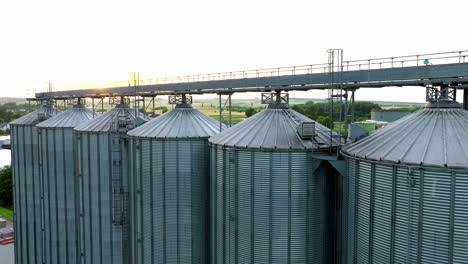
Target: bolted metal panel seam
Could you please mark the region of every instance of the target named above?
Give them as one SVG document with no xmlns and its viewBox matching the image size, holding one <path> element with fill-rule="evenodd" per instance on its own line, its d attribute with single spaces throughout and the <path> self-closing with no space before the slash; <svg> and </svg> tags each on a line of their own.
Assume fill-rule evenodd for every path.
<svg viewBox="0 0 468 264">
<path fill-rule="evenodd" d="M 352 209 L 350 204 L 355 200 L 357 203 L 355 207 L 362 207 L 367 208 L 367 204 L 374 204 L 373 224 L 369 225 L 365 224 L 372 219 L 357 218 L 357 230 L 348 234 L 348 241 L 350 236 L 354 234 L 366 233 L 366 225 L 371 233 L 369 241 L 369 251 L 358 248 L 362 242 L 358 240 L 355 263 L 366 263 L 369 258 L 372 262 L 405 263 L 440 263 L 463 262 L 467 259 L 465 254 L 467 246 L 465 229 L 468 225 L 462 216 L 468 206 L 467 200 L 464 193 L 468 175 L 464 170 L 441 169 L 422 167 L 409 167 L 355 159 L 349 157 L 348 163 L 350 167 L 354 162 L 358 166 L 355 170 L 360 181 L 358 197 L 349 200 L 347 212 Z M 374 189 L 370 186 L 362 183 L 362 180 L 368 178 L 368 166 L 375 167 Z M 347 228 L 350 233 L 352 223 L 351 214 L 347 214 Z M 349 170 L 349 181 L 353 178 L 353 173 Z M 374 196 L 367 196 L 368 191 L 373 191 Z M 361 197 L 368 197 L 367 201 Z M 347 263 L 351 263 L 348 258 Z"/>
<path fill-rule="evenodd" d="M 206 139 L 197 141 L 191 140 L 183 141 L 169 139 L 165 141 L 159 140 L 133 138 L 132 142 L 141 141 L 138 151 L 133 144 L 134 151 L 139 154 L 133 156 L 132 161 L 135 165 L 136 173 L 134 179 L 136 188 L 140 194 L 140 204 L 136 217 L 137 230 L 141 230 L 144 244 L 141 249 L 142 258 L 137 258 L 138 263 L 148 263 L 161 262 L 165 259 L 183 263 L 206 263 L 208 248 L 208 241 L 206 231 L 208 212 L 207 199 L 204 195 L 208 188 L 209 167 L 205 156 L 210 154 Z M 155 244 L 156 251 L 151 251 L 151 244 Z M 151 206 L 156 209 L 151 211 Z M 150 222 L 151 217 L 155 222 Z"/>
<path fill-rule="evenodd" d="M 39 128 L 39 152 L 40 154 L 39 159 L 41 170 L 41 177 L 39 186 L 40 190 L 41 211 L 46 215 L 40 216 L 42 224 L 42 231 L 45 235 L 43 245 L 45 251 L 48 252 L 44 259 L 45 262 L 57 262 L 63 258 L 69 263 L 75 263 L 78 261 L 76 227 L 77 220 L 76 207 L 76 194 L 74 185 L 75 174 L 73 138 L 73 132 L 71 128 L 59 128 L 55 129 Z M 57 253 L 51 254 L 52 250 Z M 56 224 L 51 223 L 52 219 Z M 54 185 L 52 189 L 50 184 Z"/>
<path fill-rule="evenodd" d="M 251 151 L 240 149 L 211 145 L 213 168 L 217 167 L 212 174 L 212 182 L 216 181 L 212 189 L 212 195 L 217 197 L 215 205 L 213 218 L 216 222 L 212 224 L 215 239 L 213 243 L 216 259 L 211 263 L 229 263 L 246 262 L 261 263 L 265 262 L 274 263 L 301 263 L 319 259 L 328 254 L 334 247 L 330 246 L 324 246 L 324 229 L 326 218 L 320 212 L 328 215 L 323 203 L 321 209 L 317 207 L 324 201 L 325 183 L 323 174 L 316 174 L 309 176 L 306 163 L 310 158 L 310 153 Z M 320 178 L 319 182 L 315 183 L 317 192 L 312 192 L 314 196 L 308 197 L 308 183 L 309 178 Z M 315 204 L 314 217 L 309 219 L 309 198 Z M 309 233 L 311 234 L 311 247 L 307 246 Z M 315 224 L 308 225 L 313 220 Z M 321 241 L 314 244 L 312 241 Z M 303 208 L 307 208 L 305 213 Z"/>
</svg>

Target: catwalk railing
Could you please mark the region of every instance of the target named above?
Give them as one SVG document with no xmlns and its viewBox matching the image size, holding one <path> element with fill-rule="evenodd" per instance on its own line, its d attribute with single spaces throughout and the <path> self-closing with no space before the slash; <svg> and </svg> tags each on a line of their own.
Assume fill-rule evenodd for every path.
<svg viewBox="0 0 468 264">
<path fill-rule="evenodd" d="M 360 60 L 344 61 L 341 66 L 333 66 L 327 63 L 273 68 L 227 72 L 171 77 L 127 80 L 123 81 L 110 82 L 99 85 L 69 86 L 56 88 L 54 92 L 36 93 L 36 99 L 56 98 L 90 97 L 127 95 L 150 95 L 188 93 L 192 94 L 209 93 L 224 93 L 281 90 L 295 90 L 326 89 L 330 88 L 330 67 L 333 67 L 334 82 L 339 83 L 342 89 L 355 89 L 363 87 L 407 86 L 421 86 L 439 83 L 464 85 L 468 83 L 468 50 L 460 51 L 403 56 Z"/>
</svg>

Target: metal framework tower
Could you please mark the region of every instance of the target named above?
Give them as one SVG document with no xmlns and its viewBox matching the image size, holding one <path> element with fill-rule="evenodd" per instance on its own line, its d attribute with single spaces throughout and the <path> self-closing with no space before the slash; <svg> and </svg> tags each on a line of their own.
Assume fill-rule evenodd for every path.
<svg viewBox="0 0 468 264">
<path fill-rule="evenodd" d="M 346 118 L 347 114 L 347 92 L 342 89 L 343 58 L 343 49 L 327 49 L 328 62 L 328 66 L 329 82 L 330 87 L 328 90 L 329 112 L 329 117 L 330 137 L 330 146 L 332 145 L 333 139 L 334 134 L 332 132 L 336 121 L 340 122 L 344 122 Z M 344 98 L 346 102 L 346 107 L 343 101 Z M 346 132 L 346 123 L 344 126 Z M 352 98 L 354 101 L 354 93 Z"/>
<path fill-rule="evenodd" d="M 219 129 L 221 133 L 222 131 L 223 123 L 227 123 L 227 126 L 230 127 L 232 126 L 232 104 L 231 97 L 233 93 L 231 92 L 226 92 L 224 93 L 218 93 L 219 99 Z M 223 110 L 227 108 L 228 114 L 228 118 L 227 122 L 224 120 L 223 111 Z M 227 95 L 227 97 L 223 104 L 223 95 Z"/>
</svg>

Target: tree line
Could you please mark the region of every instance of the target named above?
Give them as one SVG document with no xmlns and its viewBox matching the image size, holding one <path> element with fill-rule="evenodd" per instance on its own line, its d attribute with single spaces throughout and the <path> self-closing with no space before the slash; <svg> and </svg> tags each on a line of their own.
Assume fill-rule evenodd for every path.
<svg viewBox="0 0 468 264">
<path fill-rule="evenodd" d="M 28 113 L 34 110 L 32 105 L 31 107 L 31 111 L 29 109 L 29 105 L 27 104 L 19 104 L 12 102 L 8 103 L 0 104 L 0 124 L 4 123 L 8 123 Z"/>
<path fill-rule="evenodd" d="M 13 206 L 13 201 L 12 180 L 12 171 L 11 166 L 6 166 L 1 169 L 0 170 L 0 206 L 3 206 L 8 208 L 12 208 Z"/>
<path fill-rule="evenodd" d="M 330 114 L 333 113 L 334 118 L 335 122 L 339 120 L 338 116 L 340 112 L 344 111 L 344 103 L 334 103 L 332 108 L 330 103 L 326 102 L 317 102 L 309 101 L 304 104 L 300 104 L 292 105 L 290 108 L 318 122 L 319 123 L 328 127 L 333 126 L 330 123 Z M 378 104 L 370 102 L 359 101 L 354 103 L 354 117 L 356 121 L 361 121 L 371 119 L 371 110 L 381 110 L 381 108 Z"/>
</svg>

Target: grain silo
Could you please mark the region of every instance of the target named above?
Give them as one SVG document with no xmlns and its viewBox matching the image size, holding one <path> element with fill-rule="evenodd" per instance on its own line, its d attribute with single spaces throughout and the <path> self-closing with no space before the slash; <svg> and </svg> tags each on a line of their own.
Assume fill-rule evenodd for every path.
<svg viewBox="0 0 468 264">
<path fill-rule="evenodd" d="M 145 117 L 129 107 L 128 100 L 121 98 L 121 103 L 111 110 L 98 116 L 92 120 L 75 128 L 77 156 L 77 172 L 79 189 L 80 211 L 80 243 L 81 263 L 98 263 L 102 264 L 109 263 L 116 264 L 129 263 L 131 249 L 129 238 L 129 219 L 128 210 L 129 202 L 128 183 L 130 174 L 128 160 L 128 143 L 126 137 L 126 132 L 145 122 Z"/>
<path fill-rule="evenodd" d="M 369 136 L 346 147 L 343 152 L 347 159 L 348 173 L 344 185 L 346 206 L 345 217 L 345 263 L 468 263 L 468 220 L 467 216 L 468 200 L 468 111 L 462 110 L 457 103 L 443 100 L 428 103 L 426 108 L 403 118 L 377 131 Z"/>
<path fill-rule="evenodd" d="M 71 264 L 78 263 L 78 256 L 77 201 L 78 192 L 75 175 L 74 153 L 75 153 L 73 128 L 92 119 L 93 115 L 92 110 L 86 108 L 79 99 L 77 104 L 70 109 L 55 116 L 37 125 L 39 136 L 39 149 L 41 169 L 42 192 L 43 226 L 44 238 L 43 242 L 44 254 L 44 263 L 69 263 Z"/>
<path fill-rule="evenodd" d="M 333 176 L 328 175 L 329 168 L 322 161 L 315 159 L 314 155 L 324 150 L 328 151 L 340 143 L 340 137 L 327 128 L 288 108 L 287 103 L 280 101 L 284 97 L 277 94 L 275 99 L 265 102 L 270 104 L 267 109 L 211 138 L 211 211 L 211 241 L 211 264 L 247 263 L 334 263 L 334 257 L 334 191 L 335 185 Z"/>
<path fill-rule="evenodd" d="M 133 263 L 140 264 L 167 263 L 208 264 L 209 234 L 209 153 L 208 138 L 219 132 L 219 122 L 195 109 L 186 100 L 185 95 L 174 109 L 127 133 L 132 139 L 132 157 L 133 185 L 131 190 L 134 213 L 134 220 L 131 225 L 135 227 L 133 235 L 135 243 Z"/>
<path fill-rule="evenodd" d="M 59 113 L 52 101 L 44 101 L 41 108 L 18 119 L 10 123 L 11 131 L 12 162 L 13 168 L 14 200 L 14 214 L 15 246 L 15 261 L 19 264 L 42 263 L 43 251 L 42 244 L 43 235 L 41 231 L 41 195 L 40 166 L 38 140 L 37 124 Z"/>
</svg>

